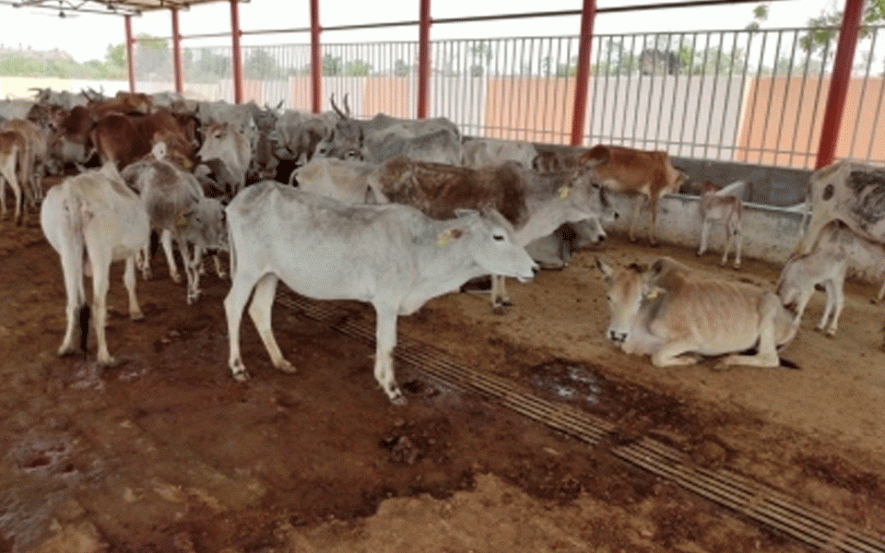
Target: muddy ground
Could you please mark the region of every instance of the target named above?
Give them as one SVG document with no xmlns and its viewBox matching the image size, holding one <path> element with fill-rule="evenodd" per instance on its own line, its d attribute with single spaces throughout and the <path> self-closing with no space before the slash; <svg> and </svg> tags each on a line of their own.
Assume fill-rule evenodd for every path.
<svg viewBox="0 0 885 553">
<path fill-rule="evenodd" d="M 404 365 L 397 371 L 410 403 L 404 407 L 391 406 L 372 378 L 372 349 L 277 304 L 273 320 L 282 349 L 298 370 L 297 375 L 274 371 L 248 318 L 243 321 L 243 357 L 254 378 L 242 385 L 230 378 L 222 301 L 229 282 L 207 274 L 204 295 L 195 306 L 186 306 L 184 285 L 171 282 L 159 254 L 153 259 L 154 279 L 137 283 L 146 320 L 128 320 L 120 267 L 115 267 L 110 297 L 109 348 L 120 364 L 104 370 L 94 366 L 94 341 L 88 356 L 56 357 L 64 327 L 64 294 L 59 262 L 32 218 L 23 228 L 0 222 L 0 552 L 395 552 L 543 552 L 550 551 L 639 552 L 800 552 L 814 549 L 613 458 L 606 443 L 592 447 L 506 410 L 488 400 L 435 385 Z M 712 359 L 687 368 L 663 370 L 613 349 L 602 336 L 607 320 L 604 286 L 592 263 L 596 254 L 617 265 L 669 255 L 718 274 L 770 287 L 779 267 L 750 260 L 741 272 L 717 268 L 715 254 L 699 260 L 685 248 L 636 246 L 616 237 L 600 250 L 580 253 L 565 271 L 545 272 L 529 285 L 509 284 L 515 304 L 505 316 L 494 315 L 483 297 L 455 293 L 429 302 L 417 315 L 400 319 L 400 334 L 428 342 L 466 365 L 512 379 L 547 397 L 575 405 L 615 424 L 619 436 L 649 436 L 689 454 L 699 465 L 725 468 L 778 489 L 876 535 L 885 537 L 885 353 L 881 352 L 884 308 L 868 302 L 876 287 L 851 281 L 838 335 L 830 339 L 812 329 L 822 311 L 822 293 L 810 305 L 797 340 L 784 353 L 801 370 L 740 368 L 714 372 Z M 343 306 L 372 323 L 369 307 L 349 302 Z"/>
</svg>

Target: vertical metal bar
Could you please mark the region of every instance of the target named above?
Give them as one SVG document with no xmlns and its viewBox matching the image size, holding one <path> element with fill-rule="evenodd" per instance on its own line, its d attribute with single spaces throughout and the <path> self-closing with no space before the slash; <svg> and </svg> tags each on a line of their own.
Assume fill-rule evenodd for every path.
<svg viewBox="0 0 885 553">
<path fill-rule="evenodd" d="M 834 157 L 845 104 L 863 11 L 864 0 L 846 0 L 845 8 L 837 46 L 829 91 L 815 168 L 820 168 L 831 163 Z"/>
<path fill-rule="evenodd" d="M 614 75 L 615 76 L 612 102 L 611 133 L 612 143 L 615 143 L 615 138 L 618 134 L 616 128 L 616 116 L 618 109 L 618 100 L 620 96 L 619 92 L 620 82 L 621 60 L 623 49 L 623 34 L 620 37 L 620 48 L 618 52 L 617 63 Z M 624 140 L 619 140 L 622 145 Z M 614 44 L 612 40 L 612 45 Z"/>
<path fill-rule="evenodd" d="M 754 35 L 752 31 L 747 34 L 747 50 L 744 62 L 744 66 L 741 75 L 741 84 L 740 88 L 741 94 L 741 103 L 743 104 L 745 100 L 744 97 L 747 77 L 749 70 L 749 63 L 751 52 L 752 42 Z M 741 127 L 743 125 L 737 124 L 735 126 L 733 139 L 736 146 L 740 139 Z M 737 145 L 733 151 L 732 159 L 736 161 L 737 159 Z M 739 111 L 739 116 L 738 123 L 742 123 L 742 119 Z M 744 148 L 745 160 L 747 155 L 747 147 Z M 745 106 L 740 109 L 743 113 L 745 110 Z M 748 147 L 750 138 L 748 134 Z M 756 82 L 756 86 L 758 87 L 758 82 Z"/>
<path fill-rule="evenodd" d="M 826 63 L 829 53 L 829 42 L 824 44 L 822 55 L 823 61 L 820 66 L 820 70 L 818 76 L 818 82 L 812 114 L 812 119 L 810 129 L 812 130 L 808 134 L 808 139 L 805 158 L 806 160 L 805 166 L 808 167 L 808 162 L 812 156 L 817 157 L 812 151 L 813 131 L 816 124 L 818 108 L 821 98 L 821 92 L 826 71 Z"/>
<path fill-rule="evenodd" d="M 709 114 L 706 133 L 705 134 L 703 150 L 703 157 L 707 158 L 707 151 L 708 147 L 712 148 L 710 141 L 710 137 L 713 126 L 713 116 L 715 113 L 718 83 L 720 75 L 724 46 L 725 36 L 725 32 L 719 32 L 719 43 L 714 70 L 712 78 L 712 85 Z M 724 109 L 728 104 L 723 104 Z"/>
<path fill-rule="evenodd" d="M 183 93 L 182 63 L 181 48 L 181 37 L 179 27 L 179 11 L 177 7 L 170 8 L 172 28 L 173 64 L 173 68 L 175 92 L 179 94 Z"/>
<path fill-rule="evenodd" d="M 528 54 L 524 59 L 528 59 L 528 75 L 523 75 L 523 79 L 527 84 L 527 89 L 530 84 L 533 90 L 529 93 L 533 99 L 537 99 L 538 93 L 537 87 L 539 83 L 532 79 L 532 74 L 534 47 L 535 38 L 529 39 Z M 523 132 L 523 140 L 528 140 L 530 129 L 533 137 L 535 132 L 535 110 L 529 110 L 527 106 L 532 105 L 527 97 L 525 114 L 522 119 L 526 123 Z M 521 70 L 525 68 L 525 64 L 522 65 Z M 531 116 L 530 120 L 528 117 L 529 113 Z"/>
<path fill-rule="evenodd" d="M 626 84 L 627 92 L 624 104 L 624 109 L 622 121 L 622 134 L 624 139 L 621 143 L 626 142 L 627 134 L 626 134 L 628 114 L 631 96 L 635 97 L 638 101 L 640 89 L 635 95 L 631 95 L 632 73 L 634 57 L 634 52 L 636 44 L 636 34 L 631 36 L 631 41 L 627 66 L 627 79 Z M 635 147 L 635 136 L 636 130 L 634 125 L 630 138 L 630 147 Z"/>
<path fill-rule="evenodd" d="M 431 22 L 430 9 L 430 0 L 420 0 L 419 44 L 419 51 L 418 56 L 419 60 L 418 77 L 418 97 L 417 118 L 422 119 L 427 118 L 427 105 L 429 94 L 430 64 L 429 39 Z"/>
<path fill-rule="evenodd" d="M 686 87 L 685 100 L 683 104 L 683 110 L 682 123 L 680 127 L 680 133 L 678 143 L 678 155 L 685 155 L 683 152 L 683 147 L 685 144 L 685 140 L 686 122 L 688 118 L 688 112 L 689 100 L 691 95 L 689 89 L 694 71 L 693 63 L 696 52 L 698 34 L 694 33 L 692 37 L 691 56 L 688 77 L 686 81 Z M 691 154 L 689 151 L 689 157 Z"/>
<path fill-rule="evenodd" d="M 787 161 L 788 166 L 793 166 L 793 159 L 798 153 L 796 149 L 799 132 L 799 125 L 801 118 L 809 69 L 810 61 L 810 54 L 807 55 L 803 69 L 799 96 L 797 104 L 795 121 L 794 124 L 792 142 L 790 146 L 790 154 Z M 794 41 L 798 42 L 799 38 L 798 33 L 798 29 L 794 33 Z"/>
<path fill-rule="evenodd" d="M 319 0 L 310 0 L 310 64 L 311 86 L 311 108 L 313 113 L 320 113 L 322 109 L 322 66 L 320 37 L 321 29 L 319 19 Z"/>
<path fill-rule="evenodd" d="M 514 108 L 514 102 L 518 101 L 519 92 L 516 88 L 516 69 L 518 61 L 516 39 L 509 39 L 507 44 L 511 45 L 509 87 L 507 128 L 507 139 L 515 139 L 515 118 L 517 114 Z"/>
<path fill-rule="evenodd" d="M 553 142 L 551 133 L 549 132 L 553 130 L 547 117 L 547 106 L 549 105 L 550 87 L 555 82 L 552 77 L 554 64 L 556 61 L 553 56 L 553 37 L 547 38 L 547 54 L 546 58 L 550 61 L 547 63 L 546 74 L 544 81 L 543 105 L 543 131 L 541 135 L 541 141 L 549 140 Z M 543 49 L 543 39 L 540 47 Z"/>
<path fill-rule="evenodd" d="M 234 103 L 242 103 L 243 97 L 243 80 L 241 42 L 241 32 L 239 19 L 238 0 L 230 0 L 231 26 L 232 50 L 232 77 L 234 92 Z"/>
<path fill-rule="evenodd" d="M 763 134 L 767 136 L 771 117 L 771 106 L 772 108 L 776 80 L 778 72 L 778 63 L 783 34 L 782 30 L 778 32 L 778 37 L 775 50 L 774 64 L 772 70 L 772 85 L 769 90 L 769 95 L 763 129 Z M 778 146 L 776 142 L 772 149 L 774 153 L 772 160 L 772 165 L 776 163 Z M 765 151 L 764 142 L 760 150 L 758 162 L 762 163 Z"/>
<path fill-rule="evenodd" d="M 553 99 L 551 104 L 554 108 L 553 112 L 556 113 L 559 99 L 559 88 L 560 84 L 559 65 L 561 58 L 563 40 L 568 40 L 561 37 L 557 40 L 556 55 L 552 57 L 556 65 L 554 72 L 556 79 L 553 90 Z M 556 134 L 551 135 L 551 142 L 558 143 L 562 143 L 562 134 L 558 128 L 554 128 L 552 132 Z M 568 57 L 565 65 L 566 69 L 566 74 L 565 78 L 567 78 L 568 69 Z"/>
<path fill-rule="evenodd" d="M 854 124 L 855 129 L 860 129 L 860 124 L 861 116 L 863 109 L 867 85 L 869 78 L 873 57 L 873 53 L 875 49 L 877 34 L 879 33 L 874 33 L 872 39 L 870 47 L 870 54 L 867 61 L 865 73 L 858 103 L 857 116 Z M 854 157 L 855 146 L 858 132 L 852 133 L 852 138 L 849 150 L 849 156 Z M 872 141 L 873 136 L 870 136 L 870 140 Z"/>
<path fill-rule="evenodd" d="M 752 133 L 755 117 L 756 105 L 759 94 L 759 78 L 762 73 L 764 62 L 764 55 L 767 42 L 768 33 L 764 31 L 760 51 L 759 64 L 757 68 L 752 105 L 750 109 L 750 117 L 748 127 L 748 143 L 746 148 L 744 162 L 749 161 L 749 154 L 752 148 L 750 142 L 753 136 Z M 762 150 L 762 146 L 760 146 L 760 155 Z M 773 87 L 773 80 L 771 85 Z"/>
<path fill-rule="evenodd" d="M 784 97 L 783 101 L 775 144 L 774 162 L 778 165 L 778 158 L 781 151 L 781 137 L 787 109 L 791 82 L 792 80 L 794 63 L 798 41 L 794 40 L 789 63 L 787 70 L 784 93 Z"/>
<path fill-rule="evenodd" d="M 735 62 L 735 57 L 737 50 L 738 38 L 738 34 L 736 31 L 733 35 L 732 50 L 730 56 L 726 92 L 723 105 L 722 115 L 717 152 L 717 159 L 722 161 L 722 151 L 725 138 L 725 130 L 727 119 L 728 106 L 730 105 L 730 99 L 731 87 Z M 731 157 L 733 158 L 734 154 L 734 145 L 732 145 Z M 722 44 L 724 44 L 724 34 L 723 36 Z"/>
<path fill-rule="evenodd" d="M 129 88 L 130 92 L 134 93 L 136 90 L 134 61 L 134 54 L 133 50 L 134 42 L 132 28 L 131 15 L 124 15 L 125 44 Z"/>
<path fill-rule="evenodd" d="M 673 87 L 670 114 L 670 122 L 667 127 L 667 135 L 665 145 L 668 152 L 672 143 L 672 133 L 674 125 L 673 120 L 675 116 L 677 98 L 678 96 L 677 92 L 681 79 L 682 72 L 680 67 L 675 76 L 673 83 Z M 683 49 L 685 37 L 685 33 L 679 34 L 678 54 L 680 57 L 680 66 L 681 64 L 681 57 Z M 668 50 L 669 52 L 672 41 L 672 35 L 668 35 Z M 661 106 L 663 107 L 664 100 L 662 91 Z M 688 96 L 687 83 L 686 81 L 686 97 Z M 657 133 L 654 142 L 657 146 Z M 689 59 L 689 64 L 692 62 Z M 661 118 L 664 116 L 661 113 Z M 690 72 L 690 64 L 689 69 Z"/>
<path fill-rule="evenodd" d="M 601 142 L 606 142 L 604 139 L 604 116 L 607 93 L 606 86 L 607 74 L 602 81 L 599 73 L 600 69 L 603 65 L 602 55 L 604 36 L 594 37 L 597 43 L 596 54 L 596 71 L 593 75 L 594 87 L 594 95 L 591 102 L 589 113 L 592 115 L 590 125 L 589 133 L 592 144 L 593 137 L 598 136 Z M 595 135 L 593 131 L 593 123 L 599 121 L 599 134 Z M 596 108 L 600 101 L 601 98 L 601 114 L 597 114 Z"/>
<path fill-rule="evenodd" d="M 581 145 L 583 137 L 587 105 L 590 63 L 590 51 L 596 12 L 596 0 L 583 0 L 576 79 L 575 93 L 573 105 L 573 117 L 571 133 L 571 145 Z"/>
<path fill-rule="evenodd" d="M 611 58 L 613 39 L 611 36 L 607 36 L 607 41 L 604 82 L 603 83 L 604 89 L 602 101 L 600 123 L 600 135 L 604 142 L 608 143 L 612 143 L 612 137 L 610 133 L 606 135 L 606 121 L 607 107 L 609 95 L 609 78 L 611 70 Z M 600 43 L 600 50 L 603 48 Z"/>
<path fill-rule="evenodd" d="M 697 94 L 698 98 L 695 117 L 695 124 L 691 140 L 691 145 L 688 156 L 695 157 L 695 148 L 698 143 L 699 133 L 699 127 L 701 116 L 702 101 L 705 81 L 707 75 L 708 57 L 710 46 L 710 40 L 712 33 L 706 32 L 706 43 L 701 66 L 701 72 L 699 86 Z M 702 157 L 706 157 L 706 147 L 704 146 Z M 709 126 L 710 119 L 708 118 L 707 122 Z"/>
<path fill-rule="evenodd" d="M 880 78 L 880 86 L 876 104 L 876 108 L 872 126 L 873 132 L 877 128 L 883 101 L 883 93 L 885 93 L 885 78 Z M 867 160 L 871 160 L 874 141 L 871 136 L 866 157 Z M 880 30 L 880 28 L 875 28 L 874 40 Z M 871 49 L 871 58 L 873 54 L 873 49 Z"/>
</svg>

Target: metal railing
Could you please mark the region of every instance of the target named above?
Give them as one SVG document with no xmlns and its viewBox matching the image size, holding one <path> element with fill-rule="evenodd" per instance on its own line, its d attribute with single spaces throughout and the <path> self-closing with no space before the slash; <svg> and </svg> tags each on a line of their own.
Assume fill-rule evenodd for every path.
<svg viewBox="0 0 885 553">
<path fill-rule="evenodd" d="M 594 35 L 585 144 L 608 142 L 640 148 L 668 150 L 672 155 L 808 168 L 814 164 L 836 41 L 816 41 L 808 28 L 789 29 L 681 32 L 605 35 Z M 456 122 L 465 134 L 568 144 L 573 105 L 578 37 L 518 37 L 514 38 L 441 40 L 431 42 L 431 79 L 429 116 L 445 116 Z M 323 43 L 322 60 L 324 109 L 331 94 L 340 99 L 346 94 L 355 117 L 370 117 L 379 111 L 403 117 L 415 116 L 417 42 Z M 885 86 L 885 48 L 881 27 L 864 27 L 836 156 L 885 162 L 885 120 L 881 108 Z M 309 110 L 309 44 L 244 46 L 245 100 Z M 230 47 L 183 48 L 186 93 L 202 98 L 231 100 Z M 169 60 L 156 57 L 135 58 L 139 82 L 143 75 L 163 73 Z"/>
</svg>

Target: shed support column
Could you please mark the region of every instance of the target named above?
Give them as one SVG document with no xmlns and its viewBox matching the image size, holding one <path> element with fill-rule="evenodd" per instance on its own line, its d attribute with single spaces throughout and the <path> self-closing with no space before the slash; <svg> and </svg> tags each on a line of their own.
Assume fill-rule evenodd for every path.
<svg viewBox="0 0 885 553">
<path fill-rule="evenodd" d="M 311 47 L 311 89 L 312 109 L 313 113 L 320 113 L 322 109 L 322 68 L 320 34 L 321 30 L 319 19 L 319 0 L 310 0 L 310 25 Z"/>
<path fill-rule="evenodd" d="M 181 38 L 179 28 L 179 9 L 174 7 L 170 9 L 172 24 L 173 67 L 175 92 L 182 95 L 183 89 L 182 63 L 181 48 Z"/>
<path fill-rule="evenodd" d="M 815 167 L 818 169 L 833 162 L 846 99 L 864 6 L 864 0 L 846 0 L 845 8 L 839 36 L 833 69 L 823 121 L 820 140 Z"/>
<path fill-rule="evenodd" d="M 429 41 L 431 20 L 430 13 L 430 0 L 421 0 L 420 6 L 418 66 L 417 101 L 417 119 L 423 119 L 428 117 L 428 105 L 430 82 L 430 48 Z"/>
<path fill-rule="evenodd" d="M 573 115 L 570 145 L 581 145 L 583 141 L 584 130 L 586 119 L 590 65 L 591 46 L 593 35 L 593 29 L 596 13 L 596 0 L 583 0 L 577 67 L 575 93 L 573 107 Z"/>
<path fill-rule="evenodd" d="M 125 39 L 126 58 L 129 86 L 130 92 L 135 93 L 136 89 L 135 79 L 134 60 L 133 50 L 134 42 L 132 30 L 131 15 L 124 15 Z"/>
<path fill-rule="evenodd" d="M 238 0 L 230 0 L 231 20 L 232 54 L 232 78 L 234 94 L 234 103 L 239 104 L 243 102 L 243 76 L 242 65 L 241 38 L 242 33 L 240 27 L 238 7 Z"/>
</svg>

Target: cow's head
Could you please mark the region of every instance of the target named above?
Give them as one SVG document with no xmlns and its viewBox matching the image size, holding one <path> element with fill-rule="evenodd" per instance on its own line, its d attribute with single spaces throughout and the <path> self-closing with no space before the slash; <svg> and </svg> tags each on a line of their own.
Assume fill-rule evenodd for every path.
<svg viewBox="0 0 885 553">
<path fill-rule="evenodd" d="M 437 238 L 436 246 L 441 248 L 452 247 L 464 247 L 474 261 L 488 273 L 514 277 L 523 282 L 531 279 L 539 268 L 523 247 L 516 242 L 512 225 L 496 210 L 490 208 L 481 212 L 473 210 L 459 209 L 455 212 L 456 218 Z"/>
<path fill-rule="evenodd" d="M 608 286 L 607 296 L 610 315 L 609 325 L 606 334 L 606 338 L 619 345 L 624 344 L 630 337 L 632 330 L 635 326 L 640 315 L 640 309 L 650 301 L 656 301 L 659 296 L 665 292 L 653 283 L 645 269 L 635 264 L 616 271 L 597 258 L 597 266 L 602 273 Z"/>
<path fill-rule="evenodd" d="M 323 157 L 343 159 L 363 159 L 364 128 L 362 123 L 351 116 L 351 111 L 347 101 L 347 94 L 344 98 L 345 111 L 342 111 L 334 101 L 334 95 L 331 95 L 330 102 L 334 111 L 339 116 L 333 128 L 326 138 L 317 144 L 314 154 Z"/>
<path fill-rule="evenodd" d="M 566 181 L 557 191 L 564 204 L 569 211 L 567 221 L 576 222 L 593 217 L 609 222 L 619 219 L 619 214 L 614 208 L 610 200 L 607 188 L 600 183 L 593 177 L 592 168 L 579 167 L 568 171 Z"/>
</svg>

